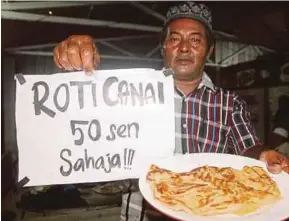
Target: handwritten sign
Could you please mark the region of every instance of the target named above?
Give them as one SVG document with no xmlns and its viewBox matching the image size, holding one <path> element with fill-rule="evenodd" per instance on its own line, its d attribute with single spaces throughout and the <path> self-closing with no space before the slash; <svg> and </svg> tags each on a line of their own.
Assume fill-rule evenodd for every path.
<svg viewBox="0 0 289 221">
<path fill-rule="evenodd" d="M 98 71 L 94 76 L 85 76 L 84 72 L 63 73 L 48 75 L 24 75 L 16 76 L 17 83 L 16 90 L 16 118 L 17 138 L 19 153 L 19 180 L 26 176 L 30 179 L 27 186 L 111 181 L 132 178 L 138 178 L 146 165 L 154 159 L 173 155 L 174 149 L 175 126 L 174 117 L 174 93 L 172 76 L 165 76 L 162 71 L 158 71 L 151 69 L 125 69 Z"/>
</svg>

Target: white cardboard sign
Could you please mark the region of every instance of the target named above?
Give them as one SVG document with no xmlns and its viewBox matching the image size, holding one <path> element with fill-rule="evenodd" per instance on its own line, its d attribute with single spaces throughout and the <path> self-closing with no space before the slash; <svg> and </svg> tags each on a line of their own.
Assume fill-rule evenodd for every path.
<svg viewBox="0 0 289 221">
<path fill-rule="evenodd" d="M 93 76 L 85 76 L 84 72 L 63 73 L 48 75 L 23 75 L 16 77 L 17 82 L 16 91 L 16 118 L 17 138 L 19 153 L 19 181 L 25 177 L 30 180 L 26 186 L 96 182 L 111 181 L 132 178 L 139 178 L 140 174 L 149 162 L 154 159 L 173 155 L 175 143 L 174 92 L 172 75 L 167 77 L 162 72 L 151 69 L 123 69 L 99 71 Z"/>
</svg>

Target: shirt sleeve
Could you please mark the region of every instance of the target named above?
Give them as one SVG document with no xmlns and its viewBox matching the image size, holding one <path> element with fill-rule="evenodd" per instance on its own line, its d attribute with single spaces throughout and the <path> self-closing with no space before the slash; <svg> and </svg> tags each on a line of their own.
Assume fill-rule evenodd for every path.
<svg viewBox="0 0 289 221">
<path fill-rule="evenodd" d="M 235 154 L 242 155 L 245 151 L 246 150 L 257 145 L 261 145 L 261 143 L 256 134 L 254 126 L 251 120 L 250 112 L 248 106 L 244 100 L 242 99 L 237 95 L 235 95 L 233 99 L 233 107 L 230 126 L 231 126 L 230 134 Z"/>
</svg>

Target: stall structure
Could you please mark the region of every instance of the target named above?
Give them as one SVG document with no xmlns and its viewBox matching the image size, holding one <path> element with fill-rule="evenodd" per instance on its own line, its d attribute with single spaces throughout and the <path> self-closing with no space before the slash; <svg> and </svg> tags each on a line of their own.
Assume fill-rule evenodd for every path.
<svg viewBox="0 0 289 221">
<path fill-rule="evenodd" d="M 119 208 L 121 201 L 121 186 L 117 181 L 114 185 L 102 184 L 62 186 L 26 192 L 20 201 L 17 185 L 17 149 L 15 119 L 15 87 L 14 74 L 18 73 L 29 74 L 48 74 L 62 72 L 55 65 L 53 61 L 53 49 L 61 41 L 74 34 L 87 34 L 93 36 L 101 56 L 101 65 L 97 68 L 104 69 L 137 68 L 137 67 L 161 69 L 163 65 L 159 42 L 166 11 L 174 2 L 121 2 L 97 1 L 59 2 L 55 1 L 39 2 L 23 1 L 1 1 L 2 37 L 2 126 L 3 140 L 1 149 L 2 161 L 2 189 L 2 212 L 11 212 L 24 220 L 35 219 L 36 215 L 38 220 L 50 219 L 54 216 L 55 220 L 71 219 L 68 214 L 75 214 L 75 221 L 82 215 L 82 220 L 103 220 L 107 214 L 114 214 L 115 219 L 108 216 L 107 220 L 118 220 Z M 206 64 L 206 70 L 216 85 L 224 88 L 236 90 L 249 105 L 252 112 L 252 118 L 260 138 L 265 142 L 267 134 L 271 129 L 271 118 L 276 108 L 276 101 L 281 94 L 289 94 L 289 40 L 289 21 L 288 2 L 205 2 L 212 9 L 215 44 L 214 53 Z M 110 207 L 107 212 L 103 212 L 105 207 Z"/>
</svg>

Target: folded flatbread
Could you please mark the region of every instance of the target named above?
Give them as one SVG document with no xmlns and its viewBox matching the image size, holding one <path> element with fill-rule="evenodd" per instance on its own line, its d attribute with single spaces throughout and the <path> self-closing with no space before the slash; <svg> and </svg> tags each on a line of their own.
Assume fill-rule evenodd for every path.
<svg viewBox="0 0 289 221">
<path fill-rule="evenodd" d="M 219 167 L 207 166 L 200 167 L 188 172 L 178 173 L 163 169 L 155 165 L 151 165 L 150 169 L 147 175 L 147 182 L 150 184 L 154 197 L 162 203 L 174 210 L 179 211 L 184 211 L 195 215 L 206 216 L 211 216 L 225 214 L 231 214 L 244 215 L 254 212 L 263 206 L 275 203 L 281 199 L 281 193 L 276 183 L 271 178 L 263 168 L 256 166 L 250 167 L 246 166 L 241 170 L 234 169 L 229 167 L 223 168 Z"/>
</svg>

